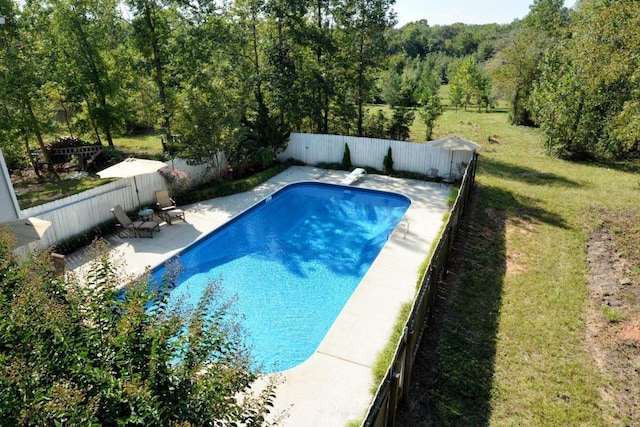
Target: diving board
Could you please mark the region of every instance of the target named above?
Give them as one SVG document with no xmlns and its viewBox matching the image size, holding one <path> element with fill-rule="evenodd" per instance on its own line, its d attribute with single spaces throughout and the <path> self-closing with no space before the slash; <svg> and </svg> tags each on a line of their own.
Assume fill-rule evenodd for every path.
<svg viewBox="0 0 640 427">
<path fill-rule="evenodd" d="M 367 173 L 365 169 L 363 168 L 356 168 L 340 182 L 343 185 L 351 185 L 355 183 L 364 177 Z"/>
</svg>

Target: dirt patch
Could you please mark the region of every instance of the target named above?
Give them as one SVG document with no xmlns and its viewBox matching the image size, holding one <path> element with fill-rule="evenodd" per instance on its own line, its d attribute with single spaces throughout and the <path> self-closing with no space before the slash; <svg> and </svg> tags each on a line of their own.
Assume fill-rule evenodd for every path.
<svg viewBox="0 0 640 427">
<path fill-rule="evenodd" d="M 628 222 L 638 214 L 614 214 L 602 212 L 602 226 L 593 232 L 588 243 L 589 282 L 588 280 L 589 304 L 587 320 L 587 342 L 592 355 L 607 383 L 601 391 L 604 404 L 603 411 L 607 417 L 608 425 L 631 426 L 640 426 L 640 275 L 629 266 L 638 265 L 637 253 L 633 249 L 640 247 L 640 240 Z"/>
<path fill-rule="evenodd" d="M 26 170 L 18 170 L 14 171 L 11 175 L 11 179 L 16 195 L 19 196 L 28 193 L 28 192 L 41 191 L 45 188 L 43 183 L 37 176 L 33 170 L 30 169 Z"/>
</svg>

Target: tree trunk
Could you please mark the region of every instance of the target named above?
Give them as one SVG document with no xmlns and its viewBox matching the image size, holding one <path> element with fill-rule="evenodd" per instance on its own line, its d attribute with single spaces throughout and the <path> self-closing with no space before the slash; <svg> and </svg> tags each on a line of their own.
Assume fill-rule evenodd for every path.
<svg viewBox="0 0 640 427">
<path fill-rule="evenodd" d="M 161 107 L 161 112 L 163 120 L 163 127 L 168 138 L 171 138 L 171 133 L 170 116 L 166 94 L 165 84 L 163 78 L 163 73 L 161 59 L 161 55 L 151 11 L 150 8 L 149 2 L 144 2 L 144 15 L 150 35 L 153 54 L 153 59 L 155 71 L 155 78 L 158 88 Z"/>
</svg>

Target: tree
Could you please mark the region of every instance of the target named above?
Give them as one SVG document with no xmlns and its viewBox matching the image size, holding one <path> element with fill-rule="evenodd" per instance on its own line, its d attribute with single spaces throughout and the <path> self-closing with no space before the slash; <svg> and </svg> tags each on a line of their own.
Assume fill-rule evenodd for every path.
<svg viewBox="0 0 640 427">
<path fill-rule="evenodd" d="M 546 51 L 564 38 L 568 36 L 567 28 L 569 24 L 568 11 L 563 5 L 563 0 L 536 0 L 530 7 L 530 12 L 517 29 L 510 37 L 505 47 L 499 51 L 491 62 L 490 69 L 494 84 L 499 95 L 507 99 L 510 105 L 510 120 L 512 124 L 525 125 L 532 125 L 533 121 L 529 107 L 529 96 L 533 85 L 540 75 L 539 65 Z"/>
<path fill-rule="evenodd" d="M 632 1 L 607 2 L 600 0 L 582 1 L 571 26 L 572 37 L 550 49 L 541 66 L 542 74 L 533 91 L 532 100 L 536 121 L 544 132 L 550 153 L 564 157 L 584 159 L 599 158 L 620 158 L 637 154 L 640 137 L 637 123 L 640 116 L 637 99 L 640 92 L 640 61 L 636 54 L 640 46 L 640 14 Z"/>
<path fill-rule="evenodd" d="M 449 85 L 451 96 L 460 97 L 461 104 L 465 107 L 472 104 L 478 105 L 479 110 L 483 105 L 488 106 L 488 99 L 489 83 L 487 78 L 479 68 L 474 58 L 469 56 L 459 63 L 451 74 Z"/>
<path fill-rule="evenodd" d="M 398 140 L 405 140 L 409 138 L 411 125 L 414 119 L 414 112 L 412 109 L 401 107 L 393 108 L 393 115 L 388 125 L 387 131 L 386 131 L 388 138 Z"/>
<path fill-rule="evenodd" d="M 443 113 L 444 109 L 441 103 L 438 95 L 436 94 L 428 97 L 423 105 L 419 110 L 419 115 L 426 128 L 425 133 L 425 140 L 427 141 L 431 140 L 432 135 L 435 122 Z"/>
<path fill-rule="evenodd" d="M 160 2 L 153 0 L 126 0 L 134 16 L 132 24 L 141 53 L 145 56 L 150 58 L 152 72 L 158 93 L 158 99 L 161 107 L 162 125 L 163 131 L 169 138 L 172 134 L 171 123 L 174 107 L 171 101 L 172 97 L 167 92 L 167 87 L 165 79 L 168 56 L 167 52 L 169 40 L 169 20 L 168 13 Z"/>
<path fill-rule="evenodd" d="M 444 108 L 440 102 L 439 91 L 440 84 L 432 71 L 424 71 L 416 91 L 416 98 L 421 106 L 418 111 L 420 118 L 425 125 L 425 140 L 427 141 L 431 139 L 435 121 L 444 113 Z"/>
<path fill-rule="evenodd" d="M 6 425 L 214 425 L 221 423 L 261 426 L 274 395 L 274 384 L 270 382 L 256 394 L 249 389 L 260 374 L 252 369 L 246 348 L 236 330 L 230 301 L 220 301 L 218 283 L 212 283 L 195 307 L 177 306 L 169 300 L 171 284 L 175 277 L 175 269 L 158 284 L 151 283 L 148 276 L 133 280 L 122 277 L 116 260 L 109 256 L 105 242 L 97 242 L 92 249 L 93 259 L 84 278 L 54 278 L 48 252 L 33 255 L 24 262 L 18 262 L 11 250 L 12 236 L 3 228 L 0 232 L 0 261 L 3 267 L 0 280 L 0 416 Z M 128 284 L 122 291 L 117 288 L 124 278 Z"/>
<path fill-rule="evenodd" d="M 357 109 L 357 135 L 361 136 L 363 132 L 363 123 L 365 115 L 364 106 L 371 98 L 375 86 L 374 73 L 382 68 L 387 46 L 385 34 L 388 29 L 392 27 L 395 22 L 395 17 L 391 8 L 395 0 L 346 0 L 335 10 L 335 16 L 339 33 L 338 37 L 341 55 L 341 74 L 345 79 L 345 86 L 350 87 L 353 101 Z"/>
<path fill-rule="evenodd" d="M 48 23 L 41 19 L 41 15 L 27 7 L 20 17 L 13 3 L 4 1 L 0 3 L 6 22 L 0 28 L 0 71 L 0 127 L 3 131 L 0 135 L 6 138 L 2 143 L 3 147 L 10 146 L 17 150 L 16 141 L 23 143 L 23 155 L 31 161 L 35 171 L 39 175 L 39 169 L 30 153 L 30 139 L 34 138 L 46 162 L 51 166 L 52 162 L 45 145 L 45 134 L 53 130 L 52 125 L 47 116 L 47 100 L 42 89 L 48 78 L 47 73 L 50 69 L 45 47 L 40 37 L 41 25 Z"/>
<path fill-rule="evenodd" d="M 83 0 L 57 0 L 52 3 L 52 25 L 50 32 L 54 39 L 50 46 L 57 56 L 58 77 L 65 80 L 63 84 L 84 101 L 88 114 L 96 129 L 96 138 L 100 141 L 100 130 L 104 135 L 109 145 L 113 148 L 113 134 L 117 126 L 118 117 L 117 98 L 120 93 L 119 83 L 123 80 L 119 74 L 123 69 L 116 65 L 113 56 L 118 46 L 123 44 L 122 24 L 118 17 L 116 1 L 108 1 L 96 3 Z"/>
<path fill-rule="evenodd" d="M 374 138 L 386 138 L 386 131 L 388 124 L 387 119 L 382 109 L 378 109 L 374 114 L 368 110 L 365 119 L 363 132 L 363 136 Z"/>
</svg>

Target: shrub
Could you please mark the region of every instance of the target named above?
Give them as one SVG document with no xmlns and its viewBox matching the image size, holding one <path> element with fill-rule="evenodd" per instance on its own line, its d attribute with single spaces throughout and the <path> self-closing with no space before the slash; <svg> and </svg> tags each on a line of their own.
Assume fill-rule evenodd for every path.
<svg viewBox="0 0 640 427">
<path fill-rule="evenodd" d="M 384 157 L 383 162 L 383 172 L 388 175 L 392 174 L 393 172 L 393 167 L 392 150 L 389 146 L 387 155 Z"/>
<path fill-rule="evenodd" d="M 352 165 L 350 155 L 350 151 L 349 147 L 347 143 L 345 143 L 345 145 L 343 157 L 341 165 L 344 170 L 350 170 Z"/>
<path fill-rule="evenodd" d="M 186 193 L 175 195 L 175 199 L 178 205 L 183 205 L 192 203 L 203 200 L 230 195 L 251 190 L 251 189 L 288 168 L 291 164 L 290 162 L 276 165 L 264 171 L 254 174 L 247 178 L 230 181 L 220 180 L 210 182 L 197 187 Z"/>
<path fill-rule="evenodd" d="M 387 129 L 387 135 L 390 139 L 401 140 L 407 140 L 410 135 L 410 128 L 414 120 L 414 111 L 407 108 L 397 107 L 393 109 L 393 115 Z"/>
<path fill-rule="evenodd" d="M 178 272 L 174 267 L 158 286 L 146 276 L 130 281 L 121 274 L 120 261 L 110 256 L 106 242 L 97 242 L 91 249 L 91 259 L 84 277 L 69 277 L 64 281 L 53 277 L 47 253 L 33 255 L 20 264 L 9 249 L 8 240 L 0 236 L 0 256 L 3 266 L 0 278 L 0 415 L 3 425 L 260 425 L 273 399 L 275 384 L 271 382 L 257 395 L 245 398 L 259 373 L 251 369 L 247 349 L 237 331 L 231 304 L 218 299 L 220 282 L 211 284 L 195 308 L 170 303 L 168 291 Z M 122 283 L 128 283 L 122 291 L 117 288 Z"/>
<path fill-rule="evenodd" d="M 179 169 L 166 167 L 159 170 L 160 175 L 164 178 L 169 188 L 175 195 L 184 193 L 191 188 L 193 182 L 192 178 L 186 171 Z"/>
</svg>

